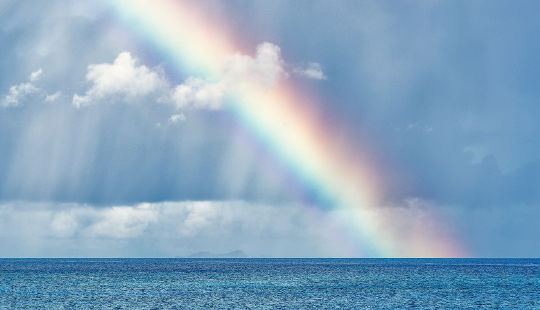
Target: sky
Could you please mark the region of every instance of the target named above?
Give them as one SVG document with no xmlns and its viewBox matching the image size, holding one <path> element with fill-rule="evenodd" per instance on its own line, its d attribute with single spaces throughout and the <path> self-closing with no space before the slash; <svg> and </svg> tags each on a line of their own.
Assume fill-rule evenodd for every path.
<svg viewBox="0 0 540 310">
<path fill-rule="evenodd" d="M 540 23 L 536 16 L 540 3 L 533 1 L 256 1 L 174 1 L 0 0 L 0 257 L 183 257 L 200 254 L 219 255 L 232 252 L 250 257 L 540 257 L 540 128 L 539 117 L 540 43 L 536 38 Z"/>
</svg>

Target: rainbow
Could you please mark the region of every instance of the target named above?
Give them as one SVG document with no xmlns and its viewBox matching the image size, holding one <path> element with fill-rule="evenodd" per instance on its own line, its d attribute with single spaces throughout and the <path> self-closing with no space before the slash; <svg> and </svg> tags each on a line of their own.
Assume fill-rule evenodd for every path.
<svg viewBox="0 0 540 310">
<path fill-rule="evenodd" d="M 344 217 L 339 219 L 346 223 L 349 232 L 369 256 L 399 257 L 455 257 L 464 255 L 458 243 L 447 235 L 430 215 L 424 218 L 425 225 L 402 228 L 400 214 L 393 214 L 392 208 L 379 208 L 375 172 L 362 162 L 361 152 L 354 148 L 337 143 L 331 130 L 310 109 L 307 103 L 312 99 L 286 83 L 282 82 L 270 89 L 248 87 L 238 91 L 228 108 L 235 118 L 269 149 L 305 187 L 310 189 L 320 202 L 331 207 Z M 245 50 L 242 42 L 226 30 L 226 21 L 209 21 L 195 4 L 182 1 L 166 0 L 112 0 L 115 11 L 139 35 L 168 56 L 178 71 L 211 80 L 219 79 L 222 66 L 230 56 Z"/>
</svg>

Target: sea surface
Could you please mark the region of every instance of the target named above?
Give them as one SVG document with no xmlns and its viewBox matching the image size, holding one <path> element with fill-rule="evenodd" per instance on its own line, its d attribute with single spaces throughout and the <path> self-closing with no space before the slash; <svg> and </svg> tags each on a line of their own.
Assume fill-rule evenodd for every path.
<svg viewBox="0 0 540 310">
<path fill-rule="evenodd" d="M 421 308 L 428 309 L 496 308 L 503 309 L 540 309 L 540 259 L 0 259 L 0 309 L 232 309 L 385 309 Z"/>
</svg>

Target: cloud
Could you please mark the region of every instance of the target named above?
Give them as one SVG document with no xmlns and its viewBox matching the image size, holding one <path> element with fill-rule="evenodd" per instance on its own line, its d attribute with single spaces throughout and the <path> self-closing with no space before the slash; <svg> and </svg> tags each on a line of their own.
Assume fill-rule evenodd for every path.
<svg viewBox="0 0 540 310">
<path fill-rule="evenodd" d="M 32 236 L 42 249 L 61 243 L 77 249 L 76 255 L 82 255 L 92 249 L 90 245 L 98 243 L 100 248 L 107 244 L 132 244 L 131 256 L 154 256 L 166 253 L 177 255 L 189 255 L 198 251 L 223 252 L 240 249 L 252 256 L 349 256 L 367 255 L 363 246 L 364 241 L 354 237 L 358 234 L 357 228 L 358 210 L 344 209 L 322 210 L 297 204 L 269 204 L 253 202 L 226 201 L 180 201 L 126 205 L 101 206 L 81 204 L 10 202 L 0 204 L 0 255 L 5 251 L 11 254 L 18 252 L 6 245 L 6 240 L 18 240 L 19 236 Z M 426 216 L 426 211 L 421 205 L 381 208 L 378 216 L 367 210 L 361 214 L 363 219 L 375 219 L 376 225 L 385 225 L 379 229 L 383 234 L 401 241 L 397 244 L 403 247 L 403 251 L 415 247 L 422 249 L 428 230 L 422 229 L 431 222 Z M 120 255 L 116 246 L 109 246 L 107 256 Z M 23 248 L 28 243 L 22 242 L 17 248 Z M 439 231 L 445 227 L 437 226 L 434 230 Z M 39 255 L 52 255 L 48 252 Z"/>
<path fill-rule="evenodd" d="M 40 89 L 33 84 L 33 82 L 38 81 L 43 73 L 42 68 L 30 74 L 27 82 L 19 83 L 21 84 L 14 85 L 9 88 L 9 93 L 0 102 L 0 106 L 5 107 L 14 107 L 19 106 L 24 99 L 28 96 L 32 94 L 37 93 Z"/>
<path fill-rule="evenodd" d="M 413 123 L 409 123 L 404 127 L 399 128 L 395 128 L 396 131 L 408 131 L 419 132 L 432 133 L 433 131 L 433 127 L 428 125 L 423 125 L 416 122 L 411 122 Z"/>
<path fill-rule="evenodd" d="M 281 56 L 280 48 L 276 45 L 266 42 L 258 45 L 255 57 L 239 54 L 231 55 L 225 62 L 221 70 L 218 81 L 208 81 L 199 77 L 189 77 L 183 83 L 171 88 L 165 78 L 158 72 L 143 65 L 138 65 L 138 60 L 132 57 L 129 52 L 123 52 L 119 54 L 112 64 L 89 64 L 86 78 L 92 85 L 84 95 L 74 94 L 72 103 L 77 107 L 88 105 L 113 98 L 132 99 L 152 93 L 159 93 L 160 102 L 172 103 L 177 109 L 206 109 L 213 110 L 221 108 L 226 97 L 240 87 L 250 85 L 267 88 L 274 86 L 280 78 L 287 75 L 284 69 L 284 62 Z"/>
<path fill-rule="evenodd" d="M 51 227 L 54 235 L 58 237 L 73 237 L 77 235 L 84 238 L 134 238 L 148 232 L 147 229 L 151 229 L 150 225 L 157 225 L 154 229 L 165 226 L 169 233 L 178 237 L 212 235 L 226 233 L 231 230 L 237 229 L 247 225 L 252 229 L 256 229 L 278 231 L 287 227 L 288 223 L 282 223 L 282 227 L 273 227 L 272 218 L 264 219 L 263 217 L 268 216 L 272 217 L 278 215 L 272 211 L 275 207 L 265 206 L 258 206 L 259 210 L 254 209 L 250 211 L 245 208 L 255 208 L 255 206 L 248 203 L 233 201 L 182 201 L 178 202 L 152 203 L 143 203 L 135 205 L 102 207 L 95 207 L 84 205 L 78 205 L 72 206 L 67 210 L 52 213 Z"/>
<path fill-rule="evenodd" d="M 73 215 L 73 212 L 67 212 L 63 211 L 65 212 L 60 212 L 54 215 L 50 224 L 52 230 L 54 235 L 58 237 L 69 237 L 74 235 L 79 226 L 76 216 Z"/>
<path fill-rule="evenodd" d="M 312 227 L 307 216 L 295 205 L 271 205 L 238 201 L 176 201 L 176 202 L 142 203 L 131 205 L 109 206 L 100 206 L 71 203 L 0 202 L 0 256 L 153 256 L 188 256 L 196 252 L 204 251 L 223 253 L 239 249 L 252 256 L 295 256 L 318 255 L 320 243 L 312 241 L 326 233 L 324 227 Z"/>
<path fill-rule="evenodd" d="M 360 210 L 364 220 L 371 219 L 374 211 L 349 209 L 321 210 L 296 204 L 267 204 L 254 202 L 226 201 L 178 201 L 105 206 L 72 203 L 0 202 L 0 256 L 80 256 L 84 257 L 113 256 L 187 256 L 200 251 L 223 253 L 238 249 L 242 250 L 250 256 L 351 256 L 356 257 L 368 254 L 360 248 L 362 241 L 354 237 L 360 227 L 355 214 Z M 540 249 L 534 237 L 538 235 L 539 229 L 536 223 L 540 210 L 532 205 L 512 208 L 496 207 L 472 210 L 465 206 L 434 206 L 432 202 L 416 198 L 412 198 L 397 205 L 378 208 L 375 225 L 380 225 L 381 236 L 397 241 L 398 250 L 436 251 L 433 247 L 461 246 L 476 250 L 470 255 L 483 256 L 506 256 L 511 255 L 538 256 Z M 430 242 L 430 236 L 435 236 L 440 243 Z"/>
<path fill-rule="evenodd" d="M 287 75 L 284 69 L 284 63 L 279 46 L 266 42 L 258 45 L 254 57 L 247 55 L 239 54 L 231 55 L 225 62 L 221 70 L 219 82 L 210 82 L 201 78 L 195 77 L 190 77 L 183 83 L 175 87 L 171 95 L 171 100 L 178 109 L 192 108 L 193 109 L 218 109 L 222 107 L 225 97 L 244 86 L 253 86 L 266 88 L 270 88 L 274 86 L 280 78 Z"/>
<path fill-rule="evenodd" d="M 87 236 L 92 237 L 130 238 L 136 237 L 143 233 L 149 224 L 157 221 L 159 211 L 154 205 L 148 204 L 142 204 L 134 207 L 128 206 L 113 207 L 102 210 L 99 211 L 95 220 L 84 232 Z"/>
<path fill-rule="evenodd" d="M 133 99 L 153 93 L 159 94 L 158 102 L 171 104 L 178 109 L 204 109 L 213 110 L 220 109 L 227 97 L 242 87 L 257 87 L 265 89 L 272 88 L 280 79 L 288 75 L 285 69 L 285 62 L 282 58 L 280 47 L 271 43 L 265 42 L 258 45 L 254 56 L 239 54 L 232 55 L 226 59 L 218 75 L 219 79 L 210 81 L 200 77 L 188 77 L 183 83 L 171 88 L 165 78 L 158 72 L 138 63 L 137 59 L 133 58 L 129 52 L 121 52 L 112 64 L 89 64 L 86 79 L 93 84 L 84 95 L 74 94 L 73 99 L 73 105 L 79 107 L 115 98 L 126 99 Z M 318 63 L 310 63 L 308 68 L 294 71 L 298 74 L 312 78 L 321 79 L 325 78 Z"/>
<path fill-rule="evenodd" d="M 122 52 L 117 57 L 112 64 L 93 64 L 88 66 L 88 71 L 85 79 L 92 84 L 83 96 L 76 94 L 73 97 L 73 104 L 77 107 L 93 104 L 108 99 L 113 96 L 119 96 L 123 99 L 134 99 L 140 96 L 145 96 L 166 87 L 167 83 L 160 73 L 143 65 L 137 65 L 137 59 L 133 58 L 129 52 Z"/>
<path fill-rule="evenodd" d="M 170 115 L 169 122 L 174 123 L 181 122 L 186 120 L 186 116 L 182 113 L 178 114 Z"/>
<path fill-rule="evenodd" d="M 88 105 L 113 98 L 132 99 L 152 93 L 160 93 L 160 102 L 171 102 L 177 109 L 219 109 L 222 105 L 225 97 L 242 85 L 255 85 L 268 88 L 273 86 L 281 76 L 286 75 L 283 66 L 284 62 L 280 54 L 280 48 L 276 45 L 266 42 L 258 45 L 255 57 L 246 55 L 236 54 L 229 57 L 222 68 L 219 81 L 215 82 L 210 82 L 204 79 L 196 77 L 189 77 L 182 83 L 171 89 L 163 76 L 156 71 L 138 63 L 137 59 L 133 58 L 129 52 L 123 52 L 119 54 L 112 64 L 89 64 L 86 78 L 92 85 L 84 95 L 74 94 L 72 103 L 77 107 Z"/>
<path fill-rule="evenodd" d="M 232 55 L 225 62 L 222 73 L 223 79 L 228 85 L 233 86 L 240 84 L 256 84 L 268 88 L 274 86 L 278 79 L 286 74 L 284 67 L 285 62 L 281 57 L 281 52 L 280 47 L 271 43 L 265 42 L 258 45 L 255 57 L 239 54 Z"/>
<path fill-rule="evenodd" d="M 58 91 L 54 93 L 46 96 L 44 100 L 48 103 L 52 103 L 59 99 L 62 93 L 60 92 L 62 91 Z"/>
<path fill-rule="evenodd" d="M 134 206 L 115 206 L 104 208 L 96 208 L 78 205 L 73 208 L 58 212 L 53 212 L 50 227 L 54 236 L 66 238 L 79 235 L 85 238 L 133 238 L 142 234 L 149 224 L 157 220 L 158 210 L 155 206 L 148 204 L 142 204 Z"/>
<path fill-rule="evenodd" d="M 8 95 L 5 96 L 1 103 L 1 106 L 6 107 L 13 107 L 18 106 L 25 97 L 38 91 L 38 88 L 31 83 L 27 82 L 16 85 L 10 87 Z"/>
<path fill-rule="evenodd" d="M 41 77 L 43 72 L 41 68 L 36 71 L 31 73 L 29 77 L 29 80 L 32 82 L 38 81 Z"/>
<path fill-rule="evenodd" d="M 31 73 L 28 77 L 28 81 L 15 85 L 11 86 L 8 93 L 0 102 L 0 107 L 15 107 L 21 105 L 22 102 L 28 99 L 29 96 L 37 94 L 36 99 L 43 100 L 48 103 L 51 103 L 55 101 L 61 96 L 61 92 L 59 91 L 49 95 L 45 95 L 41 88 L 37 87 L 34 83 L 39 81 L 43 74 L 43 70 L 41 68 Z"/>
<path fill-rule="evenodd" d="M 315 62 L 311 62 L 305 67 L 297 67 L 292 71 L 296 74 L 310 79 L 323 80 L 327 78 L 323 72 L 320 64 Z"/>
<path fill-rule="evenodd" d="M 222 83 L 211 83 L 199 78 L 189 78 L 184 83 L 177 86 L 171 91 L 171 101 L 173 102 L 177 109 L 185 109 L 189 108 L 196 109 L 217 109 L 221 107 L 226 91 L 226 86 Z"/>
</svg>

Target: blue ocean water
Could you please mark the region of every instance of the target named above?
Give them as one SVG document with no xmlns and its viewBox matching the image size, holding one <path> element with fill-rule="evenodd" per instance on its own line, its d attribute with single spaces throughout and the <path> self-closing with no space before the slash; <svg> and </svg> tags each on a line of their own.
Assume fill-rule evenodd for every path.
<svg viewBox="0 0 540 310">
<path fill-rule="evenodd" d="M 469 308 L 540 309 L 540 259 L 0 259 L 0 309 L 188 309 L 192 308 L 289 309 L 327 308 L 364 309 L 401 308 L 448 309 Z"/>
</svg>

